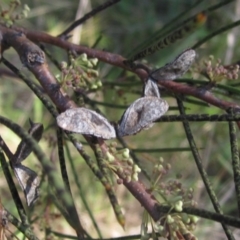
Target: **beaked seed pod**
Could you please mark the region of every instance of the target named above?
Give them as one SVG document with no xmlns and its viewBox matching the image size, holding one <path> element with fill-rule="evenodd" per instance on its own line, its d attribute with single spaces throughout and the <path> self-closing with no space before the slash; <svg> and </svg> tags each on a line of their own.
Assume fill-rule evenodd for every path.
<svg viewBox="0 0 240 240">
<path fill-rule="evenodd" d="M 84 134 L 89 135 L 91 135 L 105 139 L 107 139 L 116 138 L 116 134 L 114 129 L 112 125 L 108 122 L 108 120 L 99 114 L 94 111 L 84 108 L 73 108 L 67 110 L 59 115 L 58 114 L 57 121 L 58 126 L 65 130 L 71 131 L 72 132 Z"/>
<path fill-rule="evenodd" d="M 173 80 L 183 75 L 190 67 L 194 61 L 196 56 L 196 54 L 195 50 L 191 49 L 187 49 L 182 53 L 173 61 L 160 68 L 155 70 L 150 73 L 150 78 L 152 78 L 156 80 Z"/>
<path fill-rule="evenodd" d="M 169 106 L 167 102 L 164 100 L 160 98 L 154 97 L 142 97 L 133 102 L 124 113 L 120 121 L 118 128 L 118 135 L 121 136 L 129 135 L 133 135 L 144 129 L 148 128 L 152 126 L 154 121 L 155 121 L 167 112 Z"/>
</svg>

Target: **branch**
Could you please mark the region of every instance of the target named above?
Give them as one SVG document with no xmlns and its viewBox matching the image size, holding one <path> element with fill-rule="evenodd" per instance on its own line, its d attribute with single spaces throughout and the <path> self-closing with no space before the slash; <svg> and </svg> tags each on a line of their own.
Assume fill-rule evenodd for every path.
<svg viewBox="0 0 240 240">
<path fill-rule="evenodd" d="M 131 71 L 135 73 L 142 79 L 148 79 L 148 74 L 145 70 L 141 69 L 131 69 L 122 62 L 126 59 L 120 55 L 95 49 L 91 49 L 87 47 L 74 44 L 68 42 L 58 38 L 49 35 L 45 33 L 28 30 L 21 28 L 13 28 L 24 33 L 26 37 L 35 42 L 43 42 L 51 44 L 62 48 L 67 50 L 71 50 L 77 52 L 78 54 L 85 53 L 90 57 L 97 58 L 101 61 L 105 62 L 118 67 Z M 234 108 L 236 110 L 240 110 L 240 106 L 237 104 L 221 100 L 217 98 L 211 93 L 208 91 L 202 90 L 198 88 L 185 85 L 177 83 L 173 81 L 169 81 L 161 79 L 156 79 L 159 84 L 170 90 L 174 92 L 193 96 L 222 109 L 226 110 L 230 108 Z"/>
</svg>

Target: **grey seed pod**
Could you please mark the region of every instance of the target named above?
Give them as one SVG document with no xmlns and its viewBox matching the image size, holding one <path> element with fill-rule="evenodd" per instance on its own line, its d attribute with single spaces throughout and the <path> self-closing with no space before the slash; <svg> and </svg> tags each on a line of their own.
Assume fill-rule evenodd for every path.
<svg viewBox="0 0 240 240">
<path fill-rule="evenodd" d="M 121 136 L 129 135 L 133 135 L 137 133 L 143 129 L 150 128 L 153 124 L 153 122 L 157 120 L 159 118 L 164 114 L 165 114 L 169 107 L 168 103 L 164 100 L 160 98 L 149 96 L 151 97 L 143 97 L 138 99 L 132 103 L 124 113 L 120 121 L 118 128 L 118 135 Z"/>
<path fill-rule="evenodd" d="M 65 130 L 71 131 L 72 132 L 84 134 L 89 135 L 91 135 L 105 139 L 117 138 L 116 137 L 116 135 L 115 130 L 112 125 L 108 122 L 108 120 L 99 114 L 94 111 L 84 108 L 73 108 L 67 110 L 59 115 L 58 114 L 57 121 L 58 126 Z"/>
<path fill-rule="evenodd" d="M 26 159 L 30 154 L 32 151 L 32 147 L 23 140 L 22 140 L 18 146 L 16 151 L 12 159 L 12 163 L 14 164 L 19 163 Z M 40 141 L 41 138 L 44 130 L 43 125 L 40 123 L 34 123 L 29 119 L 31 127 L 30 128 L 28 132 L 37 142 Z"/>
<path fill-rule="evenodd" d="M 27 202 L 28 206 L 31 206 L 37 199 L 39 195 L 39 186 L 40 182 L 39 177 L 38 177 L 36 172 L 25 166 L 19 163 L 20 164 L 15 164 L 13 167 L 14 172 L 23 191 L 25 195 Z"/>
<path fill-rule="evenodd" d="M 149 78 L 146 83 L 144 87 L 144 96 L 147 97 L 149 96 L 154 97 L 160 98 L 160 94 L 157 83 L 153 80 L 150 78 Z"/>
<path fill-rule="evenodd" d="M 196 56 L 196 54 L 195 50 L 191 49 L 187 49 L 189 50 L 186 50 L 177 57 L 173 62 L 169 63 L 162 67 L 153 71 L 150 73 L 150 77 L 156 80 L 173 80 L 183 75 L 190 67 L 194 61 Z"/>
</svg>

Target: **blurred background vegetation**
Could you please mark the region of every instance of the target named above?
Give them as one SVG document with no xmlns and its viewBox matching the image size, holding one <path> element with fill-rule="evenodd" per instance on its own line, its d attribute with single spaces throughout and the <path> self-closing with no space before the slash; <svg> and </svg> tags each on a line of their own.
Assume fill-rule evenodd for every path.
<svg viewBox="0 0 240 240">
<path fill-rule="evenodd" d="M 153 35 L 177 16 L 181 16 L 180 20 L 176 20 L 172 23 L 176 25 L 183 20 L 220 2 L 219 0 L 198 1 L 194 0 L 137 0 L 133 1 L 123 0 L 117 4 L 96 15 L 74 31 L 72 39 L 77 43 L 91 47 L 97 42 L 96 48 L 119 54 L 127 57 L 133 55 L 133 50 L 144 41 L 151 39 Z M 82 199 L 84 197 L 89 205 L 101 232 L 104 237 L 115 237 L 140 233 L 143 210 L 140 205 L 123 186 L 115 184 L 114 187 L 126 218 L 125 230 L 118 224 L 108 200 L 104 189 L 72 146 L 67 144 L 66 156 L 69 161 L 67 165 L 74 197 L 83 225 L 92 237 L 98 237 L 96 230 L 84 206 Z M 187 188 L 192 187 L 194 191 L 194 198 L 200 208 L 213 210 L 212 206 L 196 167 L 191 151 L 187 150 L 176 151 L 174 148 L 188 148 L 189 146 L 181 123 L 156 123 L 151 129 L 143 131 L 136 135 L 123 138 L 130 149 L 137 149 L 136 154 L 145 170 L 150 174 L 154 164 L 161 156 L 166 163 L 171 164 L 171 170 L 162 180 L 167 181 L 181 174 L 181 183 Z M 201 122 L 190 124 L 205 167 L 218 197 L 224 213 L 235 216 L 237 211 L 231 161 L 228 127 L 227 123 Z M 54 124 L 54 120 L 40 102 L 23 82 L 0 73 L 0 111 L 2 115 L 12 119 L 27 130 L 29 117 L 35 122 L 43 122 L 45 129 L 44 134 L 40 144 L 44 151 L 59 168 Z M 111 121 L 117 122 L 128 105 L 140 96 L 142 89 L 142 84 L 137 76 L 105 63 L 99 63 L 98 68 L 103 87 L 96 91 L 92 91 L 89 98 L 100 103 L 94 105 Z M 43 31 L 55 36 L 59 34 L 75 20 L 104 2 L 99 0 L 60 0 L 56 1 L 36 0 L 22 0 L 22 4 L 26 4 L 31 8 L 28 18 L 20 20 L 15 24 L 29 29 Z M 209 13 L 206 23 L 191 34 L 174 44 L 146 58 L 149 65 L 153 67 L 161 66 L 172 60 L 185 49 L 190 48 L 199 40 L 220 28 L 240 18 L 240 1 L 229 1 L 230 3 Z M 33 226 L 39 238 L 44 239 L 45 234 L 43 230 L 46 226 L 51 226 L 52 230 L 65 234 L 74 235 L 74 231 L 67 224 L 53 205 L 48 195 L 49 187 L 46 181 L 42 181 L 41 194 L 30 214 L 40 217 Z M 220 58 L 224 64 L 230 64 L 238 61 L 240 56 L 239 39 L 239 26 L 209 40 L 197 49 L 198 57 L 196 65 L 211 54 L 216 59 Z M 201 218 L 194 233 L 200 239 L 225 239 L 221 225 Z M 224 110 L 205 104 L 199 100 L 197 105 L 194 98 L 186 96 L 184 105 L 188 114 L 195 113 L 222 114 Z M 3 174 L 0 174 L 0 194 L 3 205 L 17 216 L 17 212 Z M 0 133 L 14 153 L 20 139 L 5 127 L 0 124 Z M 11 49 L 3 55 L 31 78 L 35 78 L 24 68 L 15 52 Z M 67 60 L 66 52 L 53 46 L 46 46 L 51 53 L 59 62 Z M 39 163 L 32 154 L 26 161 L 26 165 L 30 166 L 44 178 L 44 174 Z M 177 107 L 173 94 L 163 91 L 162 97 L 168 101 L 170 107 Z M 239 95 L 226 96 L 220 92 L 216 92 L 217 97 L 239 103 Z M 183 78 L 209 81 L 193 71 L 187 74 Z M 240 84 L 239 80 L 230 81 L 226 79 L 221 83 L 238 88 Z M 59 74 L 59 70 L 48 60 L 51 70 L 55 75 Z M 3 9 L 7 7 L 10 1 L 2 0 L 0 4 Z M 240 239 L 240 232 L 237 228 L 234 232 L 236 239 Z M 166 114 L 179 114 L 178 110 L 171 110 Z M 91 149 L 86 146 L 87 153 L 93 156 Z M 77 184 L 74 175 L 75 170 L 79 183 Z M 164 148 L 173 148 L 171 151 L 163 151 Z M 148 184 L 142 175 L 140 179 Z M 145 152 L 149 149 L 156 149 L 151 152 Z M 15 233 L 21 238 L 21 233 Z M 118 142 L 118 147 L 123 147 Z M 1 71 L 5 68 L 1 65 Z M 84 142 L 83 138 L 77 137 Z M 87 107 L 91 109 L 90 103 Z"/>
</svg>

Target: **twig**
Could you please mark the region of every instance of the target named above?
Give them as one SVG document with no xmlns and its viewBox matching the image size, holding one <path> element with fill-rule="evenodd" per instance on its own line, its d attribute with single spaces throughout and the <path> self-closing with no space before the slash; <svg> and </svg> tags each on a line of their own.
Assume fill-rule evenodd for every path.
<svg viewBox="0 0 240 240">
<path fill-rule="evenodd" d="M 229 125 L 229 131 L 231 148 L 232 160 L 232 164 L 234 180 L 235 185 L 236 195 L 238 206 L 238 216 L 240 216 L 240 166 L 239 155 L 238 144 L 238 140 L 236 134 L 236 127 L 234 122 L 230 120 Z"/>
<path fill-rule="evenodd" d="M 63 133 L 62 129 L 58 128 L 57 129 L 57 138 L 58 154 L 60 166 L 62 177 L 65 184 L 65 187 L 68 189 L 69 193 L 71 196 L 72 197 L 70 184 L 67 172 L 65 156 L 64 158 L 63 138 Z"/>
<path fill-rule="evenodd" d="M 209 180 L 208 176 L 202 164 L 202 161 L 197 149 L 189 124 L 186 119 L 184 122 L 183 120 L 183 124 L 188 141 L 190 146 L 192 150 L 192 153 L 194 158 L 200 174 L 204 183 L 205 187 L 212 202 L 214 208 L 216 212 L 222 214 L 222 211 L 216 195 Z M 228 227 L 224 224 L 222 222 L 222 226 L 225 232 L 225 233 L 229 240 L 233 240 L 234 238 L 231 232 Z M 180 113 L 183 115 L 185 114 L 184 108 L 182 103 L 181 100 L 177 99 L 177 101 L 179 108 Z"/>
<path fill-rule="evenodd" d="M 219 122 L 236 121 L 240 121 L 240 113 L 235 113 L 237 114 L 224 114 L 220 115 L 214 114 L 215 115 L 203 114 L 198 114 L 180 115 L 170 115 L 162 116 L 159 120 L 158 118 L 157 122 L 177 122 L 187 120 L 187 121 L 196 122 L 208 121 L 209 122 Z"/>
<path fill-rule="evenodd" d="M 198 42 L 192 46 L 192 49 L 195 49 L 201 46 L 201 45 L 219 34 L 231 29 L 238 26 L 239 24 L 240 26 L 240 20 L 237 21 L 232 23 L 217 30 L 205 37 Z"/>
<path fill-rule="evenodd" d="M 234 227 L 239 228 L 240 224 L 240 218 L 238 218 L 221 214 L 208 211 L 204 209 L 196 208 L 192 208 L 184 207 L 182 212 L 193 215 L 198 216 L 202 218 L 208 219 L 214 221 L 227 225 Z M 172 212 L 171 213 L 177 212 L 175 210 L 170 207 L 161 205 L 157 207 L 157 211 L 161 212 L 161 214 Z"/>
<path fill-rule="evenodd" d="M 67 144 L 66 146 L 66 152 L 70 165 L 71 169 L 73 173 L 74 181 L 75 182 L 79 192 L 79 194 L 84 205 L 89 215 L 96 230 L 98 234 L 99 238 L 102 238 L 102 235 L 96 220 L 95 219 L 91 209 L 86 198 L 86 195 L 83 190 L 81 185 L 79 176 L 77 172 L 77 170 L 74 165 L 72 156 L 71 155 L 70 150 Z"/>
<path fill-rule="evenodd" d="M 155 148 L 149 149 L 151 148 L 145 149 L 141 149 L 137 148 L 139 149 L 131 149 L 131 151 L 138 153 L 144 152 L 145 153 L 151 153 L 156 152 L 160 153 L 167 152 L 178 152 L 191 151 L 191 149 L 189 148 L 157 148 L 153 149 Z"/>
<path fill-rule="evenodd" d="M 103 4 L 93 9 L 93 10 L 86 14 L 81 18 L 72 23 L 69 27 L 60 34 L 57 36 L 61 38 L 68 35 L 72 30 L 83 23 L 90 18 L 94 16 L 98 13 L 113 5 L 117 3 L 122 0 L 109 0 Z"/>
<path fill-rule="evenodd" d="M 17 189 L 13 180 L 7 163 L 5 157 L 0 148 L 0 160 L 3 171 L 9 187 L 13 199 L 17 208 L 18 212 L 23 224 L 25 225 L 29 225 L 26 213 L 21 200 L 18 193 Z M 3 140 L 0 136 L 0 141 L 2 142 Z"/>
<path fill-rule="evenodd" d="M 38 238 L 34 235 L 30 226 L 29 225 L 25 225 L 25 224 L 21 222 L 7 210 L 4 207 L 4 211 L 6 212 L 5 216 L 7 219 L 7 221 L 14 225 L 19 231 L 23 233 L 25 237 L 26 237 L 30 240 L 38 240 Z"/>
</svg>

